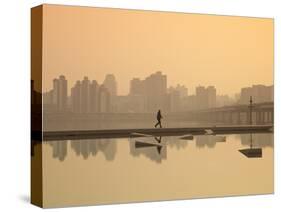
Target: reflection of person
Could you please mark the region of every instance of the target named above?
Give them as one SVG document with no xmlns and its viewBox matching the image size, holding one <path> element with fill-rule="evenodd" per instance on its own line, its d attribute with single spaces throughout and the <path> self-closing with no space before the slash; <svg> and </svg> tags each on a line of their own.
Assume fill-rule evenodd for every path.
<svg viewBox="0 0 281 212">
<path fill-rule="evenodd" d="M 160 128 L 162 128 L 161 121 L 162 117 L 163 118 L 161 114 L 161 112 L 162 111 L 158 110 L 157 114 L 157 118 L 156 116 L 158 122 L 155 124 L 155 129 L 159 124 Z"/>
</svg>

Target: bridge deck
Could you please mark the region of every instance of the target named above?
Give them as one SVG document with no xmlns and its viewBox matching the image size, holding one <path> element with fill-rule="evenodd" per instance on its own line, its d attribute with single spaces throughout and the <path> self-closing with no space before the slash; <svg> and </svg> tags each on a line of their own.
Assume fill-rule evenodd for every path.
<svg viewBox="0 0 281 212">
<path fill-rule="evenodd" d="M 199 135 L 205 134 L 205 129 L 211 129 L 217 134 L 254 133 L 272 132 L 273 125 L 230 125 L 228 126 L 203 126 L 199 127 L 177 128 L 155 128 L 133 129 L 117 129 L 95 130 L 84 130 L 62 131 L 51 131 L 43 132 L 43 138 L 44 141 L 59 140 L 71 140 L 84 139 L 107 138 L 116 138 L 135 137 L 139 137 L 134 133 L 139 133 L 146 134 L 154 136 L 179 136 L 187 134 Z M 34 132 L 32 136 L 34 140 L 37 140 L 42 134 L 38 132 Z"/>
</svg>

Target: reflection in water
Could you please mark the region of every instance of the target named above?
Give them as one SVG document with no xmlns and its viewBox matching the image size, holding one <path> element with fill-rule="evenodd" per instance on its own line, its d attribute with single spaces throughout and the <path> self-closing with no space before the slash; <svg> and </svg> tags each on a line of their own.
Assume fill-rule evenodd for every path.
<svg viewBox="0 0 281 212">
<path fill-rule="evenodd" d="M 161 163 L 162 159 L 167 159 L 167 150 L 166 141 L 163 141 L 161 136 L 158 137 L 150 138 L 140 138 L 142 139 L 136 141 L 132 140 L 130 142 L 130 152 L 134 157 L 138 157 L 139 155 L 143 155 L 155 162 L 160 163 Z"/>
<path fill-rule="evenodd" d="M 52 146 L 53 152 L 53 158 L 57 158 L 61 161 L 63 161 L 65 158 L 67 154 L 67 141 L 64 140 L 60 141 L 56 141 L 48 143 Z"/>
<path fill-rule="evenodd" d="M 183 149 L 186 148 L 189 141 L 187 140 L 183 140 L 172 138 L 174 139 L 170 142 L 168 142 L 168 146 L 172 148 L 175 148 L 179 150 L 179 149 Z"/>
<path fill-rule="evenodd" d="M 34 140 L 32 138 L 31 143 L 31 147 L 30 145 L 31 148 L 30 153 L 31 151 L 31 156 L 34 156 L 35 152 L 35 147 L 38 143 L 42 143 L 40 141 Z"/>
<path fill-rule="evenodd" d="M 178 137 L 149 137 L 106 139 L 64 141 L 62 145 L 57 144 L 62 141 L 57 141 L 51 145 L 49 140 L 42 146 L 44 170 L 44 179 L 43 183 L 45 190 L 45 201 L 47 206 L 64 206 L 72 201 L 73 205 L 116 202 L 114 203 L 142 201 L 146 199 L 152 200 L 207 197 L 234 195 L 242 195 L 272 193 L 273 189 L 273 148 L 271 144 L 262 149 L 262 157 L 258 159 L 249 159 L 237 150 L 250 147 L 250 134 L 244 137 L 247 141 L 233 135 L 226 135 L 227 142 L 216 144 L 213 139 L 208 139 L 209 135 L 199 137 L 200 144 L 206 148 L 197 147 L 197 136 L 194 136 L 194 140 L 183 140 Z M 260 144 L 255 139 L 260 135 L 270 143 L 273 138 L 270 134 L 253 135 L 252 147 L 256 149 Z M 140 147 L 136 145 L 137 141 L 154 144 L 154 146 L 146 147 Z M 35 157 L 40 157 L 40 148 L 36 144 L 35 151 Z M 160 151 L 156 148 L 163 145 Z M 67 151 L 63 151 L 66 143 Z"/>
<path fill-rule="evenodd" d="M 182 149 L 187 148 L 189 140 L 183 140 L 177 137 L 163 137 L 145 137 L 137 138 L 137 140 L 133 140 L 129 139 L 130 153 L 132 156 L 137 157 L 141 155 L 145 156 L 153 161 L 160 163 L 163 159 L 167 159 L 167 146 L 170 148 Z M 88 159 L 91 156 L 96 156 L 99 151 L 104 155 L 106 160 L 110 161 L 114 161 L 117 151 L 117 139 L 84 139 L 82 140 L 75 140 L 69 141 L 72 149 L 73 149 L 77 156 L 81 155 L 84 159 Z M 246 146 L 250 146 L 250 149 L 256 149 L 254 150 L 249 150 L 253 153 L 252 157 L 259 155 L 261 151 L 257 148 L 273 147 L 273 134 L 242 134 L 240 135 L 234 135 L 235 138 L 240 140 L 242 145 Z M 195 137 L 195 144 L 197 148 L 204 148 L 202 147 L 214 148 L 217 142 L 226 142 L 226 136 L 200 135 Z M 58 141 L 51 141 L 47 142 L 52 148 L 52 157 L 61 160 L 59 161 L 64 161 L 67 155 L 68 147 L 68 141 L 64 140 Z M 31 144 L 31 155 L 34 156 L 34 146 L 38 143 L 34 140 Z M 247 149 L 243 154 L 245 153 L 249 155 Z M 169 141 L 165 140 L 165 139 L 169 138 Z"/>
<path fill-rule="evenodd" d="M 257 147 L 273 147 L 273 135 L 272 133 L 268 133 L 266 134 L 241 134 L 240 136 L 241 144 L 247 146 L 249 146 L 251 142 L 254 142 L 254 145 Z M 252 137 L 252 138 L 249 137 L 253 136 Z"/>
<path fill-rule="evenodd" d="M 71 141 L 71 146 L 74 150 L 77 155 L 77 156 L 82 155 L 84 159 L 87 159 L 90 155 L 95 156 L 98 152 L 102 152 L 107 160 L 110 161 L 114 160 L 116 153 L 117 149 L 117 145 L 115 140 L 111 139 L 100 139 L 96 140 L 92 139 L 93 140 L 77 140 Z"/>
<path fill-rule="evenodd" d="M 249 135 L 248 136 L 248 140 L 250 143 L 250 148 L 242 149 L 239 150 L 239 152 L 240 152 L 244 155 L 249 158 L 261 158 L 262 156 L 262 148 L 260 148 L 254 147 L 253 140 L 253 135 L 251 134 Z M 270 144 L 270 142 L 266 142 L 268 143 L 269 146 Z M 242 140 L 241 138 L 241 142 L 242 144 Z M 261 143 L 264 144 L 264 142 Z M 268 136 L 267 139 L 268 141 Z M 261 138 L 260 136 L 259 138 Z"/>
<path fill-rule="evenodd" d="M 87 159 L 90 155 L 95 156 L 98 152 L 102 152 L 107 160 L 110 161 L 114 160 L 116 153 L 117 148 L 116 141 L 112 139 L 100 139 L 96 140 L 93 139 L 89 140 L 76 140 L 70 141 L 71 143 L 71 148 L 73 149 L 77 156 L 78 156 L 82 155 L 84 159 Z M 68 141 L 64 140 L 59 140 L 61 141 L 50 141 L 45 143 L 48 143 L 52 148 L 52 153 L 53 151 L 52 157 L 55 158 L 60 159 L 58 160 L 63 161 L 65 159 L 67 155 L 67 151 L 68 147 L 67 148 Z M 33 146 L 32 144 L 32 150 L 34 147 Z"/>
<path fill-rule="evenodd" d="M 215 136 L 211 136 L 203 135 L 201 136 L 196 136 L 196 147 L 201 148 L 202 148 L 206 146 L 210 148 L 211 148 L 215 147 L 216 143 L 216 141 Z"/>
</svg>

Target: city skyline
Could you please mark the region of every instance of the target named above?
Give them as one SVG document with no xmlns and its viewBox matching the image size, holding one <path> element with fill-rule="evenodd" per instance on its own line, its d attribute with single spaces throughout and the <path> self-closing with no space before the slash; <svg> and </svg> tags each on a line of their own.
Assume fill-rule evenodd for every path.
<svg viewBox="0 0 281 212">
<path fill-rule="evenodd" d="M 44 33 L 43 42 L 49 44 L 43 47 L 44 57 L 43 72 L 48 74 L 43 76 L 43 91 L 49 90 L 52 86 L 51 80 L 62 73 L 68 78 L 70 85 L 74 84 L 75 80 L 87 76 L 100 82 L 104 81 L 105 73 L 111 73 L 115 75 L 119 85 L 119 94 L 124 95 L 128 93 L 130 80 L 134 77 L 143 78 L 153 72 L 161 71 L 169 75 L 168 86 L 185 85 L 190 88 L 192 94 L 197 85 L 215 85 L 220 95 L 227 94 L 232 96 L 239 91 L 241 87 L 246 87 L 254 84 L 273 85 L 273 20 L 256 18 L 208 16 L 197 14 L 172 13 L 139 11 L 114 10 L 98 8 L 87 8 L 65 7 L 45 5 L 46 17 L 43 24 Z"/>
<path fill-rule="evenodd" d="M 82 79 L 77 81 L 73 86 L 68 86 L 68 79 L 63 75 L 58 76 L 58 78 L 53 79 L 53 88 L 43 94 L 43 103 L 48 106 L 45 110 L 56 111 L 71 111 L 77 113 L 95 113 L 118 112 L 132 112 L 136 113 L 145 112 L 152 112 L 160 109 L 166 112 L 180 112 L 206 109 L 239 104 L 248 104 L 251 97 L 254 103 L 271 102 L 273 101 L 274 88 L 273 85 L 269 86 L 261 85 L 253 85 L 249 87 L 240 88 L 240 92 L 234 98 L 227 95 L 219 95 L 215 85 L 197 86 L 195 94 L 190 94 L 189 89 L 183 85 L 178 85 L 174 87 L 168 87 L 167 82 L 168 76 L 156 71 L 143 79 L 135 78 L 131 79 L 130 84 L 130 92 L 126 95 L 118 95 L 118 82 L 113 74 L 107 74 L 104 81 L 101 84 L 94 79 L 90 79 L 86 76 Z M 70 89 L 70 92 L 66 92 Z"/>
<path fill-rule="evenodd" d="M 168 82 L 167 84 L 167 90 L 172 89 L 178 87 L 182 87 L 182 86 L 188 89 L 188 95 L 195 95 L 196 93 L 196 89 L 199 87 L 214 86 L 217 90 L 217 95 L 224 96 L 228 96 L 232 98 L 236 98 L 236 95 L 240 94 L 242 88 L 249 88 L 253 86 L 260 86 L 258 85 L 265 86 L 274 86 L 274 84 L 264 84 L 254 83 L 250 83 L 243 87 L 238 88 L 237 92 L 231 94 L 220 92 L 222 91 L 218 90 L 216 85 L 214 84 L 208 84 L 206 85 L 202 84 L 198 84 L 194 86 L 196 87 L 187 87 L 189 86 L 183 84 L 177 83 L 174 85 L 168 85 Z M 114 76 L 117 83 L 116 93 L 115 95 L 121 96 L 125 96 L 130 94 L 130 85 L 131 81 L 136 79 L 140 80 L 144 80 L 147 76 L 143 77 L 144 78 L 134 77 L 128 81 L 128 88 L 129 88 L 127 93 L 121 93 L 123 94 L 118 93 L 119 89 L 118 88 L 119 83 L 115 75 L 110 73 L 107 74 L 105 73 L 103 78 L 100 80 L 93 78 L 90 80 L 95 80 L 99 85 L 103 85 L 108 75 L 112 75 Z M 86 75 L 78 79 L 74 80 L 72 85 L 69 85 L 69 81 L 68 79 L 68 85 L 67 94 L 71 93 L 71 89 L 77 82 L 78 81 L 82 81 L 85 77 L 90 78 Z M 60 74 L 51 80 L 51 87 L 44 91 L 43 93 L 46 93 L 53 89 L 53 80 L 58 78 L 61 76 L 65 77 L 67 80 L 67 76 L 63 74 Z M 161 72 L 162 74 L 161 70 L 156 72 Z"/>
</svg>

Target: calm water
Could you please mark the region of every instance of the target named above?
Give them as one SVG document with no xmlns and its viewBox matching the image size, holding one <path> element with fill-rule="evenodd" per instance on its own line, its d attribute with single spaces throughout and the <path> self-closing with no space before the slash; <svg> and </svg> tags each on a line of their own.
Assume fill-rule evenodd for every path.
<svg viewBox="0 0 281 212">
<path fill-rule="evenodd" d="M 195 136 L 193 140 L 184 140 L 179 137 L 143 138 L 104 139 L 86 140 L 60 141 L 49 141 L 43 143 L 43 196 L 46 207 L 58 207 L 66 205 L 83 205 L 130 202 L 208 197 L 272 193 L 273 189 L 273 134 L 235 134 L 224 137 L 206 136 Z M 261 148 L 261 153 L 254 151 L 251 159 L 240 152 L 241 149 L 256 149 Z M 148 146 L 152 143 L 156 143 L 161 139 L 160 145 Z"/>
</svg>

